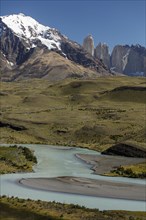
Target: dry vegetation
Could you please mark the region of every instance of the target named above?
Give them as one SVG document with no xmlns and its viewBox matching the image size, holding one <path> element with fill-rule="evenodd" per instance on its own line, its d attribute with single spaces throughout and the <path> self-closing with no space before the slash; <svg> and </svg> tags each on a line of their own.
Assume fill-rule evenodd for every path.
<svg viewBox="0 0 146 220">
<path fill-rule="evenodd" d="M 2 143 L 40 143 L 58 145 L 65 145 L 86 147 L 101 151 L 116 143 L 126 141 L 130 141 L 145 147 L 145 99 L 146 95 L 145 82 L 145 78 L 113 77 L 103 77 L 93 80 L 89 80 L 69 79 L 55 83 L 51 83 L 46 80 L 29 80 L 17 82 L 1 82 L 1 90 L 0 94 L 1 98 L 1 126 L 0 130 Z"/>
<path fill-rule="evenodd" d="M 107 173 L 107 176 L 121 176 L 125 177 L 138 178 L 146 178 L 146 163 L 144 162 L 145 163 L 134 164 L 130 165 L 120 166 L 116 169 L 111 171 L 108 175 Z"/>
<path fill-rule="evenodd" d="M 79 220 L 118 220 L 146 220 L 145 213 L 146 212 L 141 212 L 119 211 L 100 211 L 97 209 L 88 209 L 84 207 L 80 207 L 79 205 L 73 205 L 75 204 L 70 205 L 57 203 L 53 202 L 45 202 L 38 200 L 39 201 L 34 201 L 29 199 L 27 200 L 16 198 L 1 197 L 0 203 L 1 213 L 1 218 L 4 220 L 10 220 L 8 219 L 19 220 L 21 219 L 26 220 Z M 11 218 L 9 217 L 11 214 Z"/>
<path fill-rule="evenodd" d="M 15 146 L 5 147 L 0 146 L 0 174 L 12 173 L 21 172 L 30 172 L 33 170 L 33 166 L 37 161 L 36 157 L 34 156 L 32 151 L 25 147 L 19 147 Z"/>
<path fill-rule="evenodd" d="M 104 77 L 93 80 L 68 79 L 61 82 L 51 83 L 46 80 L 36 80 L 36 79 L 17 82 L 1 82 L 0 100 L 1 112 L 0 132 L 1 138 L 1 143 L 38 143 L 58 145 L 64 145 L 86 147 L 101 151 L 117 143 L 127 141 L 146 148 L 145 139 L 145 113 L 146 109 L 145 102 L 146 93 L 145 84 L 145 78 L 113 77 Z M 102 220 L 106 219 L 113 220 L 146 220 L 145 213 L 141 212 L 109 211 L 100 212 L 97 210 L 92 210 L 79 207 L 75 205 L 70 205 L 55 203 L 48 203 L 40 201 L 23 200 L 16 198 L 4 198 L 1 198 L 1 216 L 3 220 L 36 219 L 55 219 L 90 220 L 95 219 Z"/>
</svg>

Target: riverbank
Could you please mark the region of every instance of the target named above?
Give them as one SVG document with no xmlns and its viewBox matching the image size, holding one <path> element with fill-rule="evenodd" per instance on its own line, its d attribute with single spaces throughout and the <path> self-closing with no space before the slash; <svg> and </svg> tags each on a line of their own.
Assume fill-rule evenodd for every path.
<svg viewBox="0 0 146 220">
<path fill-rule="evenodd" d="M 145 162 L 145 158 L 124 157 L 123 156 L 99 155 L 81 154 L 76 154 L 76 158 L 77 157 L 82 160 L 86 162 L 87 163 L 92 165 L 92 168 L 91 168 L 94 172 L 96 174 L 101 175 L 116 176 L 120 176 L 120 172 L 119 174 L 114 172 L 112 172 L 116 170 L 120 167 L 126 167 L 127 165 L 127 168 L 135 165 L 137 168 L 138 164 L 146 163 Z M 121 175 L 122 177 L 122 174 Z M 128 178 L 128 175 L 127 176 Z"/>
<path fill-rule="evenodd" d="M 18 146 L 17 145 L 13 145 L 13 146 L 6 147 L 4 146 L 0 146 L 0 174 L 15 173 L 28 172 L 32 172 L 33 170 L 33 166 L 37 163 L 37 159 L 34 155 L 34 152 L 29 149 L 30 148 Z"/>
<path fill-rule="evenodd" d="M 138 180 L 133 179 L 121 178 L 105 177 L 91 174 L 90 167 L 76 157 L 75 158 L 75 154 L 89 154 L 98 155 L 98 153 L 90 151 L 86 149 L 74 148 L 70 150 L 62 150 L 60 146 L 57 150 L 56 147 L 44 145 L 40 146 L 34 145 L 29 145 L 28 147 L 35 152 L 38 162 L 36 166 L 34 166 L 34 173 L 27 173 L 11 174 L 1 175 L 1 195 L 7 195 L 8 197 L 12 196 L 21 198 L 26 199 L 40 200 L 47 201 L 57 201 L 63 203 L 72 204 L 76 204 L 90 208 L 97 208 L 101 210 L 118 210 L 141 211 L 145 211 L 145 201 L 139 201 L 123 199 L 116 199 L 104 197 L 87 196 L 68 193 L 64 193 L 42 190 L 37 189 L 39 188 L 27 187 L 17 182 L 25 177 L 25 179 L 32 178 L 51 178 L 63 176 L 67 176 L 82 177 L 90 179 L 100 180 L 104 180 L 108 179 L 114 183 L 115 181 L 121 182 L 134 183 L 140 184 L 145 186 L 145 180 L 136 179 Z"/>
<path fill-rule="evenodd" d="M 100 180 L 78 177 L 74 177 L 64 176 L 66 177 L 46 178 L 30 178 L 22 179 L 18 182 L 24 186 L 32 188 L 44 190 L 48 191 L 64 193 L 68 193 L 82 195 L 98 197 L 114 198 L 123 199 L 145 201 L 145 187 L 146 186 L 137 184 L 129 183 L 123 183 L 115 182 Z"/>
<path fill-rule="evenodd" d="M 69 205 L 64 203 L 64 204 L 53 202 L 47 202 L 38 200 L 36 201 L 28 199 L 26 200 L 15 197 L 1 197 L 0 200 L 1 214 L 1 218 L 4 219 L 9 219 L 10 215 L 14 220 L 26 219 L 45 220 L 51 219 L 49 220 L 60 220 L 64 219 L 71 220 L 83 220 L 88 219 L 93 220 L 97 219 L 104 220 L 110 219 L 111 220 L 117 220 L 138 219 L 145 220 L 145 212 L 125 211 L 100 211 L 97 209 L 92 209 L 86 208 L 83 206 L 76 205 L 72 204 Z"/>
</svg>

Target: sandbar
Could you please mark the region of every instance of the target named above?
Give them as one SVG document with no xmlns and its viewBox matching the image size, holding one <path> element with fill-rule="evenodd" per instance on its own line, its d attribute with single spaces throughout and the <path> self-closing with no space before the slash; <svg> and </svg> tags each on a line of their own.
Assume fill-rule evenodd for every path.
<svg viewBox="0 0 146 220">
<path fill-rule="evenodd" d="M 137 158 L 131 157 L 119 156 L 99 155 L 81 154 L 76 154 L 76 158 L 77 157 L 87 163 L 91 165 L 92 166 L 91 168 L 94 172 L 94 174 L 103 175 L 110 172 L 110 171 L 114 170 L 120 166 L 127 165 L 132 165 L 140 163 L 142 163 L 146 162 L 146 159 L 144 158 Z"/>
<path fill-rule="evenodd" d="M 41 190 L 49 191 L 54 192 L 66 193 L 82 195 L 98 197 L 112 198 L 123 199 L 133 200 L 140 201 L 145 201 L 146 197 L 146 189 L 144 185 L 131 183 L 124 183 L 108 181 L 91 179 L 87 178 L 80 177 L 76 177 L 64 176 L 65 177 L 47 178 L 30 178 L 22 179 L 18 182 L 24 186 Z"/>
</svg>

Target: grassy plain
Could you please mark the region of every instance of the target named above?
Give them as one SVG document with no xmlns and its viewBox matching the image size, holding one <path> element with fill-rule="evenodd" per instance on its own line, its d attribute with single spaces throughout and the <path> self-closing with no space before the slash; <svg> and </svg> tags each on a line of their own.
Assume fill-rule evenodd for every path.
<svg viewBox="0 0 146 220">
<path fill-rule="evenodd" d="M 27 220 L 33 220 L 31 219 L 38 220 L 108 220 L 142 220 L 146 220 L 145 213 L 146 212 L 140 212 L 120 211 L 100 211 L 97 209 L 90 209 L 76 205 L 71 204 L 71 205 L 52 202 L 45 202 L 38 200 L 39 201 L 34 201 L 29 199 L 27 200 L 16 198 L 1 197 L 0 201 L 1 213 L 1 218 L 4 220 L 22 220 L 20 219 Z"/>
<path fill-rule="evenodd" d="M 2 143 L 38 143 L 58 145 L 64 145 L 86 147 L 101 151 L 116 143 L 128 141 L 139 145 L 140 146 L 146 147 L 145 140 L 145 118 L 146 108 L 145 101 L 146 95 L 145 82 L 146 84 L 145 78 L 139 77 L 103 77 L 93 80 L 69 79 L 51 84 L 49 81 L 36 79 L 17 82 L 1 82 L 0 100 L 1 104 L 1 126 L 0 131 Z"/>
</svg>

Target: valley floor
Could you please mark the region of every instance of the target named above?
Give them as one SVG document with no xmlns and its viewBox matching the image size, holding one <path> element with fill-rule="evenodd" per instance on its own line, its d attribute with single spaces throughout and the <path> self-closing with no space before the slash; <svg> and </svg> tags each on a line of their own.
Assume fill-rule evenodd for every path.
<svg viewBox="0 0 146 220">
<path fill-rule="evenodd" d="M 76 146 L 85 147 L 99 151 L 103 151 L 114 144 L 126 141 L 127 140 L 140 146 L 144 146 L 146 149 L 145 138 L 145 99 L 146 95 L 145 78 L 139 77 L 98 77 L 100 78 L 90 80 L 76 79 L 68 79 L 53 83 L 46 80 L 33 79 L 16 82 L 1 82 L 0 98 L 1 114 L 0 130 L 1 136 L 1 143 L 37 143 L 68 146 Z"/>
<path fill-rule="evenodd" d="M 48 80 L 29 80 L 18 82 L 1 82 L 0 100 L 1 112 L 0 132 L 1 136 L 1 143 L 20 144 L 24 143 L 47 144 L 69 146 L 78 146 L 93 149 L 98 151 L 102 151 L 117 143 L 128 142 L 133 143 L 146 149 L 145 128 L 146 117 L 145 116 L 145 99 L 146 95 L 145 78 L 139 77 L 102 77 L 95 80 L 69 79 L 51 84 Z M 29 201 L 13 198 L 1 198 L 2 214 L 2 219 L 9 219 L 9 212 L 14 220 L 25 219 L 34 219 L 42 219 L 95 220 L 95 219 L 124 220 L 130 219 L 139 220 L 146 220 L 145 213 L 117 211 L 110 211 L 100 212 L 96 210 L 92 210 L 81 208 L 75 205 L 69 206 L 65 204 L 48 203 L 41 201 Z M 78 155 L 95 166 L 93 171 L 97 172 L 96 166 L 100 163 L 100 174 L 107 173 L 108 175 L 107 162 L 110 169 L 119 165 L 129 165 L 129 162 L 124 161 L 125 164 L 120 160 L 120 164 L 117 164 L 117 160 L 111 161 L 108 159 L 99 161 L 98 158 L 91 158 L 90 156 Z M 89 180 L 72 178 L 68 179 L 52 179 L 52 184 L 58 182 L 67 181 L 67 184 L 73 183 L 75 187 L 83 184 L 86 190 L 90 190 L 95 184 Z M 139 199 L 143 198 L 144 190 L 137 188 L 137 192 L 129 196 L 137 195 Z M 34 185 L 34 181 L 23 180 L 22 183 L 26 183 Z M 131 163 L 142 163 L 142 160 L 138 160 L 132 159 Z M 101 188 L 105 183 L 102 182 L 96 186 Z M 127 199 L 130 192 L 124 188 L 124 192 L 127 192 Z M 35 183 L 36 187 L 40 187 L 40 183 Z M 30 215 L 24 217 L 24 211 Z M 48 181 L 42 183 L 47 185 Z M 38 181 L 42 181 L 40 178 Z M 36 215 L 42 215 L 37 217 Z"/>
</svg>

